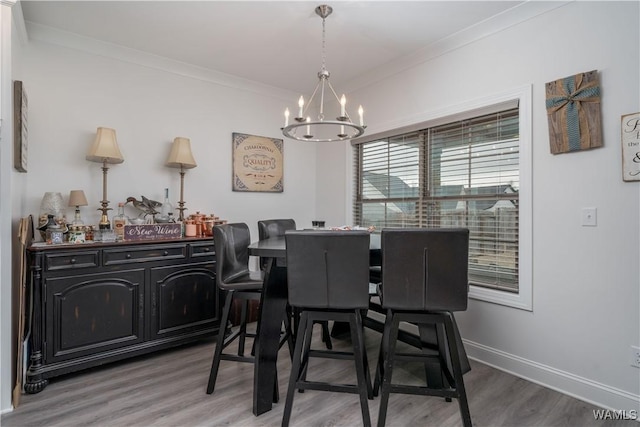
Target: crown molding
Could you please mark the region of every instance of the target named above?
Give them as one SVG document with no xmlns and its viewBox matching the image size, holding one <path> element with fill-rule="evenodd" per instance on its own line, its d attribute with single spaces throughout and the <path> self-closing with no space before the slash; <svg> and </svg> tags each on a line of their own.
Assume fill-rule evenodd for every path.
<svg viewBox="0 0 640 427">
<path fill-rule="evenodd" d="M 289 100 L 297 95 L 294 92 L 246 79 L 208 69 L 130 48 L 125 47 L 69 32 L 64 31 L 29 21 L 25 21 L 27 32 L 31 41 L 38 41 L 84 52 L 91 55 L 99 56 L 150 68 L 185 77 L 239 90 L 246 91 L 261 95 L 284 100 Z"/>
<path fill-rule="evenodd" d="M 22 20 L 26 26 L 24 40 L 34 40 L 82 51 L 92 55 L 96 55 L 160 70 L 166 72 L 227 87 L 250 92 L 288 101 L 298 94 L 288 90 L 185 63 L 152 54 L 64 31 L 27 21 Z M 344 89 L 349 92 L 357 91 L 406 70 L 420 65 L 454 50 L 497 33 L 575 1 L 538 1 L 528 0 L 501 13 L 424 47 L 413 53 L 363 74 L 343 84 Z M 4 3 L 14 4 L 16 0 L 0 0 Z"/>
<path fill-rule="evenodd" d="M 528 0 L 520 4 L 476 24 L 430 44 L 415 52 L 373 70 L 344 83 L 345 87 L 351 92 L 361 89 L 399 73 L 417 66 L 457 49 L 495 34 L 575 1 L 576 0 L 565 1 L 540 1 Z"/>
<path fill-rule="evenodd" d="M 0 5 L 4 6 L 13 7 L 17 2 L 17 0 L 0 0 Z"/>
<path fill-rule="evenodd" d="M 25 24 L 25 22 L 22 9 L 21 2 L 17 2 L 12 9 L 12 14 L 13 22 L 17 31 L 17 35 L 19 40 L 22 45 L 26 45 L 29 39 Z"/>
</svg>

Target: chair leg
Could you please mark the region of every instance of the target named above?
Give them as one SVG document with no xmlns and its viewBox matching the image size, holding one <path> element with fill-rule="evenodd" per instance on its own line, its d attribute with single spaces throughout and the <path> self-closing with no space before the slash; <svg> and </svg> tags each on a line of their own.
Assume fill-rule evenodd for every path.
<svg viewBox="0 0 640 427">
<path fill-rule="evenodd" d="M 399 325 L 399 320 L 395 315 L 391 315 L 392 317 L 390 330 L 387 343 L 388 345 L 384 352 L 384 366 L 382 372 L 383 376 L 382 381 L 380 407 L 379 405 L 378 427 L 384 427 L 386 422 L 387 409 L 392 379 L 392 373 L 395 355 Z"/>
<path fill-rule="evenodd" d="M 321 322 L 322 328 L 322 340 L 325 344 L 326 348 L 330 350 L 332 349 L 332 344 L 331 337 L 328 324 L 328 321 L 323 321 Z"/>
<path fill-rule="evenodd" d="M 295 347 L 294 339 L 295 337 L 292 324 L 292 317 L 290 307 L 287 307 L 285 316 L 283 320 L 284 328 L 284 335 L 281 339 L 279 345 L 279 349 L 284 345 L 285 341 L 288 345 L 290 357 L 292 360 L 293 356 Z"/>
<path fill-rule="evenodd" d="M 247 313 L 248 309 L 249 301 L 248 299 L 244 299 L 241 303 L 241 308 L 240 325 L 239 327 L 240 331 L 238 345 L 238 353 L 237 351 L 238 356 L 243 356 L 245 349 L 245 341 L 247 333 L 246 334 L 247 320 Z"/>
<path fill-rule="evenodd" d="M 384 373 L 384 368 L 385 352 L 388 348 L 388 344 L 392 320 L 393 316 L 391 310 L 387 310 L 380 347 L 379 350 L 376 371 L 374 379 L 373 390 L 373 396 L 378 396 Z"/>
<path fill-rule="evenodd" d="M 307 319 L 306 323 L 302 355 L 301 373 L 299 376 L 299 381 L 306 381 L 309 362 L 309 356 L 311 348 L 311 344 L 313 332 L 313 327 L 316 322 Z M 299 393 L 304 393 L 304 389 L 299 389 Z"/>
<path fill-rule="evenodd" d="M 423 346 L 421 349 L 423 353 L 427 352 L 428 350 L 424 348 L 424 343 L 432 342 L 434 334 L 438 348 L 440 349 L 444 349 L 444 330 L 442 326 L 443 325 L 430 323 L 428 324 L 421 323 L 417 324 L 419 333 Z M 441 361 L 430 360 L 425 362 L 424 366 L 425 372 L 426 383 L 429 388 L 440 389 L 447 387 L 443 375 L 443 366 Z M 444 354 L 438 359 L 443 361 Z"/>
<path fill-rule="evenodd" d="M 224 341 L 226 333 L 226 329 L 229 317 L 231 307 L 234 295 L 234 291 L 230 290 L 227 293 L 219 330 L 218 333 L 209 379 L 207 389 L 207 394 L 212 394 L 214 390 L 222 352 L 224 347 Z"/>
<path fill-rule="evenodd" d="M 308 317 L 308 313 L 303 313 L 300 317 L 296 336 L 294 353 L 290 375 L 285 405 L 283 412 L 282 427 L 286 427 L 289 425 L 293 401 L 295 395 L 296 385 L 297 382 L 301 373 L 302 351 L 305 339 L 305 333 Z"/>
<path fill-rule="evenodd" d="M 463 377 L 459 354 L 459 350 L 454 337 L 455 331 L 453 324 L 451 313 L 447 313 L 442 316 L 444 316 L 444 325 L 448 344 L 451 366 L 453 371 L 453 375 L 463 424 L 466 427 L 471 427 L 472 423 L 468 403 Z"/>
<path fill-rule="evenodd" d="M 364 427 L 371 427 L 370 414 L 368 404 L 369 397 L 371 394 L 371 385 L 369 381 L 369 375 L 365 374 L 366 358 L 364 344 L 362 318 L 359 310 L 355 310 L 354 314 L 350 318 L 350 329 L 352 340 L 357 378 L 361 409 Z"/>
</svg>

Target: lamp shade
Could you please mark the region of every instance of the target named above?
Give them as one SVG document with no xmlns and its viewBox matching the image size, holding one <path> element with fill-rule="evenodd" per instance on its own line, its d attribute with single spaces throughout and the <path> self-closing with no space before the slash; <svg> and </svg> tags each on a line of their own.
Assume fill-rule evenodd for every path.
<svg viewBox="0 0 640 427">
<path fill-rule="evenodd" d="M 183 137 L 175 137 L 168 159 L 165 165 L 169 167 L 189 169 L 197 166 L 191 150 L 190 139 Z"/>
<path fill-rule="evenodd" d="M 68 206 L 86 206 L 89 204 L 88 203 L 83 190 L 71 190 L 69 195 Z"/>
<path fill-rule="evenodd" d="M 110 128 L 98 127 L 96 137 L 89 151 L 86 156 L 86 159 L 93 162 L 103 163 L 103 162 L 116 164 L 125 161 L 119 149 L 116 138 L 115 130 Z"/>
</svg>

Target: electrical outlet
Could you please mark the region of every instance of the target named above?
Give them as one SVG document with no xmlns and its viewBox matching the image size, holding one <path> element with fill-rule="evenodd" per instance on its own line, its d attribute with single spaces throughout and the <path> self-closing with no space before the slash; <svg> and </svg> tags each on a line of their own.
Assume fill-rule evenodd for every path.
<svg viewBox="0 0 640 427">
<path fill-rule="evenodd" d="M 635 346 L 631 346 L 631 366 L 635 367 L 640 368 L 640 347 Z"/>
</svg>

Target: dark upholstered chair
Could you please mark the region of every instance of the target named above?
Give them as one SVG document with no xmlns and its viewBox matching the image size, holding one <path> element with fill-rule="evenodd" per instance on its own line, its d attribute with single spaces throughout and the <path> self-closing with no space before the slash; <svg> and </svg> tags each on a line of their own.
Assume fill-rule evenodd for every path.
<svg viewBox="0 0 640 427">
<path fill-rule="evenodd" d="M 247 322 L 246 313 L 249 300 L 260 300 L 263 283 L 263 271 L 254 272 L 249 270 L 248 265 L 249 258 L 248 249 L 250 242 L 250 232 L 248 226 L 242 222 L 214 226 L 213 233 L 216 255 L 216 279 L 218 287 L 226 293 L 225 302 L 207 389 L 208 394 L 213 393 L 221 359 L 226 360 L 254 363 L 254 356 L 244 356 L 245 337 L 255 337 L 255 334 L 249 334 L 246 330 Z M 233 300 L 237 298 L 243 299 L 240 323 L 239 328 L 227 335 L 226 330 Z M 237 338 L 239 340 L 237 354 L 227 354 L 222 351 Z"/>
<path fill-rule="evenodd" d="M 283 415 L 282 426 L 287 426 L 290 419 L 295 391 L 315 390 L 355 393 L 359 394 L 364 425 L 370 426 L 368 398 L 373 396 L 364 343 L 361 311 L 367 310 L 369 302 L 369 236 L 367 232 L 294 231 L 285 233 L 287 251 L 288 300 L 291 306 L 300 310 L 300 319 L 285 406 Z M 307 368 L 310 357 L 346 359 L 351 358 L 355 361 L 357 384 L 333 384 L 315 381 L 307 381 Z M 353 353 L 311 349 L 311 345 L 314 321 L 330 321 L 349 322 L 353 346 Z"/>
<path fill-rule="evenodd" d="M 291 219 L 270 219 L 268 220 L 262 220 L 258 221 L 258 225 L 259 239 L 261 240 L 277 236 L 283 236 L 287 230 L 296 230 L 296 224 L 295 220 Z"/>
<path fill-rule="evenodd" d="M 378 421 L 378 427 L 385 425 L 389 395 L 395 393 L 438 396 L 458 399 L 463 426 L 472 426 L 464 384 L 460 358 L 461 349 L 457 345 L 455 325 L 452 312 L 466 310 L 468 298 L 468 265 L 469 231 L 465 229 L 383 229 L 381 241 L 382 251 L 382 308 L 387 311 L 376 380 L 376 390 L 381 378 L 381 397 Z M 392 384 L 393 360 L 424 361 L 426 367 L 428 363 L 435 363 L 441 378 L 427 378 L 426 387 Z M 429 351 L 425 348 L 419 353 L 396 353 L 396 346 L 399 324 L 404 321 L 418 325 L 421 337 L 436 333 L 436 351 Z"/>
<path fill-rule="evenodd" d="M 296 230 L 296 222 L 292 219 L 270 219 L 268 220 L 262 220 L 258 221 L 259 240 L 263 240 L 273 237 L 284 236 L 286 231 Z M 286 339 L 293 338 L 296 330 L 297 330 L 298 316 L 293 314 L 288 307 L 289 315 L 285 322 L 286 333 L 284 337 Z M 323 333 L 322 338 L 328 348 L 332 349 L 332 344 L 328 324 L 327 322 L 322 322 Z M 267 259 L 260 258 L 260 265 L 263 270 L 266 268 Z M 291 354 L 293 354 L 293 339 L 288 340 L 290 346 Z"/>
<path fill-rule="evenodd" d="M 296 230 L 296 225 L 295 220 L 291 219 L 271 219 L 267 220 L 259 220 L 258 225 L 259 241 L 273 237 L 284 236 L 285 232 L 289 230 Z M 268 259 L 262 258 L 260 260 L 260 268 L 265 270 Z"/>
</svg>

